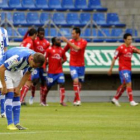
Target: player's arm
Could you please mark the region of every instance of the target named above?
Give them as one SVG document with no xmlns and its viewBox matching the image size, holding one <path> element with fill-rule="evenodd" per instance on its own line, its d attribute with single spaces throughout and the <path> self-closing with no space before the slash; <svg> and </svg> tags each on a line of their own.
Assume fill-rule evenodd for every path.
<svg viewBox="0 0 140 140">
<path fill-rule="evenodd" d="M 7 30 L 5 30 L 5 34 L 4 45 L 4 52 L 8 51 L 7 50 L 8 45 L 9 47 L 9 40 Z"/>
<path fill-rule="evenodd" d="M 80 50 L 82 48 L 79 46 L 77 46 L 69 41 L 66 37 L 61 37 L 61 41 L 62 40 L 65 42 L 74 49 L 76 50 Z"/>
<path fill-rule="evenodd" d="M 140 54 L 140 50 L 135 47 L 132 48 L 134 54 L 135 53 Z"/>
<path fill-rule="evenodd" d="M 15 94 L 18 95 L 19 95 L 20 91 L 20 89 L 24 86 L 26 82 L 29 78 L 31 74 L 31 71 L 27 71 L 22 78 L 19 84 L 15 89 Z"/>
<path fill-rule="evenodd" d="M 62 64 L 67 61 L 67 58 L 64 50 L 62 57 Z"/>
<path fill-rule="evenodd" d="M 1 65 L 0 68 L 0 79 L 2 86 L 2 91 L 1 89 L 2 94 L 6 94 L 7 93 L 7 89 L 5 79 L 5 71 L 6 69 L 4 65 Z"/>
</svg>

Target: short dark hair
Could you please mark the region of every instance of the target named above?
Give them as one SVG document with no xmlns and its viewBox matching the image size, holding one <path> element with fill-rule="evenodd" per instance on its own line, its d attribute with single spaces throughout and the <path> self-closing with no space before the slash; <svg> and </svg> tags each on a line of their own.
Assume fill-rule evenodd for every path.
<svg viewBox="0 0 140 140">
<path fill-rule="evenodd" d="M 38 34 L 37 33 L 36 29 L 32 28 L 28 31 L 29 36 L 33 36 L 34 34 Z"/>
<path fill-rule="evenodd" d="M 133 36 L 129 33 L 125 33 L 123 37 L 123 39 L 127 39 L 128 36 L 132 36 L 131 37 Z"/>
<path fill-rule="evenodd" d="M 73 31 L 74 29 L 77 34 L 79 33 L 80 36 L 81 32 L 81 31 L 79 27 L 75 27 L 74 26 Z"/>
<path fill-rule="evenodd" d="M 40 31 L 45 32 L 45 29 L 43 27 L 39 27 L 37 31 L 39 34 Z"/>
<path fill-rule="evenodd" d="M 35 53 L 33 56 L 33 60 L 34 62 L 39 64 L 39 67 L 43 66 L 44 62 L 45 62 L 45 58 L 43 54 L 39 53 Z"/>
<path fill-rule="evenodd" d="M 51 39 L 52 45 L 55 45 L 56 39 L 56 37 L 54 37 Z"/>
</svg>

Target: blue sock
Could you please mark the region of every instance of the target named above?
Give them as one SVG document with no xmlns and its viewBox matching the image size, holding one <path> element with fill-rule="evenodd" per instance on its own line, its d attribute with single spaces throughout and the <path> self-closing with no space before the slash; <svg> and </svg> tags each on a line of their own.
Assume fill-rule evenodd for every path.
<svg viewBox="0 0 140 140">
<path fill-rule="evenodd" d="M 9 92 L 6 94 L 5 101 L 5 111 L 7 119 L 8 125 L 12 124 L 13 123 L 12 114 L 12 105 L 14 94 L 13 92 Z"/>
<path fill-rule="evenodd" d="M 1 109 L 1 114 L 3 114 L 5 112 L 4 107 L 5 99 L 5 95 L 2 95 L 0 91 L 0 97 Z"/>
<path fill-rule="evenodd" d="M 21 105 L 20 101 L 20 97 L 14 97 L 13 100 L 13 109 L 14 123 L 15 125 L 19 123 L 20 117 L 20 109 Z"/>
</svg>

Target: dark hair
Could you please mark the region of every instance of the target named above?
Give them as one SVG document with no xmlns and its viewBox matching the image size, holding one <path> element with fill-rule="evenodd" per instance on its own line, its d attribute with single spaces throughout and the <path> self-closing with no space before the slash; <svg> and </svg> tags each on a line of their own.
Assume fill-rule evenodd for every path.
<svg viewBox="0 0 140 140">
<path fill-rule="evenodd" d="M 79 27 L 75 27 L 74 26 L 73 31 L 74 29 L 77 34 L 79 33 L 80 36 L 81 32 L 81 31 Z"/>
<path fill-rule="evenodd" d="M 128 36 L 132 36 L 131 37 L 133 36 L 129 33 L 125 33 L 123 37 L 123 39 L 127 39 Z"/>
<path fill-rule="evenodd" d="M 54 37 L 51 39 L 52 45 L 55 45 L 56 39 L 56 37 Z"/>
<path fill-rule="evenodd" d="M 36 29 L 32 28 L 28 31 L 29 36 L 33 36 L 34 34 L 38 34 L 37 33 Z"/>
<path fill-rule="evenodd" d="M 40 31 L 45 32 L 45 29 L 43 27 L 39 27 L 37 31 L 39 34 Z"/>
<path fill-rule="evenodd" d="M 45 62 L 45 58 L 43 54 L 39 53 L 35 53 L 33 56 L 33 60 L 34 62 L 39 64 L 39 67 L 43 66 L 44 62 Z"/>
</svg>

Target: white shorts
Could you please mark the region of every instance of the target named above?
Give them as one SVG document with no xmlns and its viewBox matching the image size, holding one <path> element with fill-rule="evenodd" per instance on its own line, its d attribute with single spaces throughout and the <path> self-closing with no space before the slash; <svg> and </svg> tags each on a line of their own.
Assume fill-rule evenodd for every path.
<svg viewBox="0 0 140 140">
<path fill-rule="evenodd" d="M 19 84 L 23 76 L 23 71 L 21 70 L 15 72 L 11 72 L 6 70 L 5 73 L 5 80 L 7 88 L 7 89 L 11 89 L 17 87 Z"/>
</svg>

